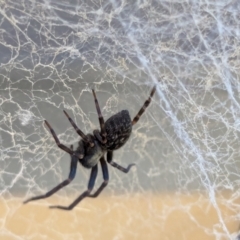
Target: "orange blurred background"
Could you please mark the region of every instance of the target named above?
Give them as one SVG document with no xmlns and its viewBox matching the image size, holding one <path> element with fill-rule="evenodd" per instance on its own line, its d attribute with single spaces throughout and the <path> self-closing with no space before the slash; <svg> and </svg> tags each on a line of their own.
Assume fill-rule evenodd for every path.
<svg viewBox="0 0 240 240">
<path fill-rule="evenodd" d="M 187 194 L 180 194 L 170 193 L 155 195 L 148 193 L 146 195 L 136 194 L 132 195 L 108 196 L 103 194 L 96 199 L 86 199 L 79 204 L 76 208 L 71 211 L 64 211 L 48 208 L 49 205 L 69 205 L 77 196 L 66 198 L 59 196 L 50 198 L 49 200 L 43 200 L 22 205 L 23 198 L 9 199 L 10 200 L 2 199 L 0 204 L 1 224 L 1 230 L 0 239 L 32 239 L 36 240 L 61 239 L 67 239 L 71 240 L 82 239 L 112 239 L 116 240 L 125 239 L 136 239 L 141 240 L 145 239 L 158 240 L 208 240 L 218 239 L 230 239 L 231 234 L 238 231 L 239 223 L 237 219 L 239 200 L 234 198 L 234 192 L 224 192 L 215 197 L 217 200 L 215 208 L 207 196 L 201 193 Z M 225 224 L 220 224 L 222 219 Z M 223 226 L 227 226 L 225 230 Z"/>
</svg>

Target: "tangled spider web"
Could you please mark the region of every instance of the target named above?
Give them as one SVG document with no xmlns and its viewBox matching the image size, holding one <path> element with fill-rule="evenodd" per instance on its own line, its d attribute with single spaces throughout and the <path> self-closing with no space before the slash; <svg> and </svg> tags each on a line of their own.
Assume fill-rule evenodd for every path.
<svg viewBox="0 0 240 240">
<path fill-rule="evenodd" d="M 0 78 L 0 188 L 1 202 L 0 239 L 160 239 L 235 239 L 239 225 L 239 156 L 240 102 L 239 98 L 240 84 L 240 24 L 240 4 L 238 0 L 204 1 L 148 1 L 144 0 L 132 1 L 111 0 L 107 1 L 50 1 L 9 0 L 0 2 L 0 51 L 1 55 Z M 138 112 L 154 84 L 158 87 L 151 104 L 134 128 L 132 136 L 126 145 L 115 153 L 114 160 L 124 166 L 135 161 L 138 166 L 127 175 L 109 167 L 110 175 L 109 185 L 97 199 L 85 199 L 71 213 L 48 209 L 48 205 L 68 205 L 86 189 L 90 172 L 79 166 L 76 178 L 70 185 L 48 199 L 22 205 L 22 201 L 28 197 L 45 193 L 68 176 L 70 157 L 57 147 L 51 135 L 43 125 L 43 120 L 47 119 L 63 144 L 77 146 L 79 138 L 62 112 L 63 108 L 70 114 L 81 130 L 87 133 L 99 127 L 91 89 L 95 88 L 105 120 L 122 109 L 128 109 L 132 117 Z M 102 183 L 100 170 L 96 186 Z"/>
</svg>

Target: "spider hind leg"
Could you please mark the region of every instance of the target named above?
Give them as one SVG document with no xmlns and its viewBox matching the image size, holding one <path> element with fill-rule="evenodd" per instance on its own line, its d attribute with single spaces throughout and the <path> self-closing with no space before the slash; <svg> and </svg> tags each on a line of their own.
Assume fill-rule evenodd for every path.
<svg viewBox="0 0 240 240">
<path fill-rule="evenodd" d="M 140 118 L 143 113 L 144 113 L 146 109 L 149 105 L 154 94 L 156 90 L 156 86 L 154 86 L 151 91 L 149 98 L 145 101 L 142 107 L 137 114 L 133 119 L 132 121 L 132 125 L 136 124 Z"/>
<path fill-rule="evenodd" d="M 92 91 L 94 98 L 96 108 L 98 115 L 100 127 L 101 130 L 102 142 L 104 145 L 107 141 L 107 137 L 106 139 L 107 134 L 106 132 L 104 119 L 102 115 L 100 107 L 97 99 L 96 94 L 93 88 Z"/>
<path fill-rule="evenodd" d="M 136 165 L 135 163 L 129 164 L 127 168 L 125 168 L 118 164 L 112 161 L 113 156 L 113 152 L 112 151 L 108 151 L 107 154 L 107 162 L 112 166 L 125 173 L 128 173 L 131 168 Z"/>
</svg>

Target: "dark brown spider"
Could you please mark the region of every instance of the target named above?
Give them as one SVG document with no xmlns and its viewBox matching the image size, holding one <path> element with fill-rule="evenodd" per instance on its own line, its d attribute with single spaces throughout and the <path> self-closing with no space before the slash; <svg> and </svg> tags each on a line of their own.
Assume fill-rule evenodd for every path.
<svg viewBox="0 0 240 240">
<path fill-rule="evenodd" d="M 112 116 L 105 122 L 101 113 L 97 98 L 94 90 L 92 90 L 98 115 L 101 131 L 95 129 L 92 134 L 85 135 L 76 125 L 65 110 L 64 112 L 71 124 L 82 139 L 79 142 L 78 148 L 74 151 L 72 144 L 69 149 L 66 145 L 61 144 L 56 134 L 48 122 L 45 120 L 46 125 L 50 131 L 58 147 L 70 154 L 71 158 L 70 171 L 68 179 L 67 179 L 45 194 L 27 199 L 24 203 L 49 197 L 62 188 L 69 184 L 75 177 L 78 161 L 86 168 L 91 168 L 91 173 L 88 185 L 88 189 L 79 196 L 72 204 L 67 207 L 63 206 L 50 206 L 50 208 L 56 208 L 64 210 L 72 210 L 80 201 L 86 197 L 96 198 L 107 185 L 109 178 L 107 164 L 104 157 L 105 153 L 107 153 L 107 162 L 111 165 L 124 173 L 128 173 L 131 167 L 136 164 L 130 164 L 127 169 L 112 161 L 113 157 L 113 152 L 121 147 L 126 143 L 130 136 L 132 131 L 132 126 L 137 123 L 143 113 L 150 103 L 153 96 L 157 88 L 154 86 L 148 98 L 136 116 L 131 120 L 128 110 L 123 110 Z M 94 194 L 90 194 L 94 186 L 98 171 L 98 165 L 99 159 L 101 165 L 104 181 Z"/>
</svg>

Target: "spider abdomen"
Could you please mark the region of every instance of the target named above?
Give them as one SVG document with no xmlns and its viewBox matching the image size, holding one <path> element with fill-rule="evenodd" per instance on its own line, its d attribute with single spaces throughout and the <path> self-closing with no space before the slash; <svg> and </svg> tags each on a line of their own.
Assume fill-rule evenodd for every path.
<svg viewBox="0 0 240 240">
<path fill-rule="evenodd" d="M 121 147 L 126 143 L 129 138 L 131 134 L 132 128 L 132 124 L 130 115 L 128 111 L 129 110 L 121 110 L 123 111 L 119 112 L 108 119 L 105 123 L 105 127 L 107 135 L 107 141 L 106 146 L 107 150 L 111 150 L 112 151 L 117 149 Z"/>
</svg>

